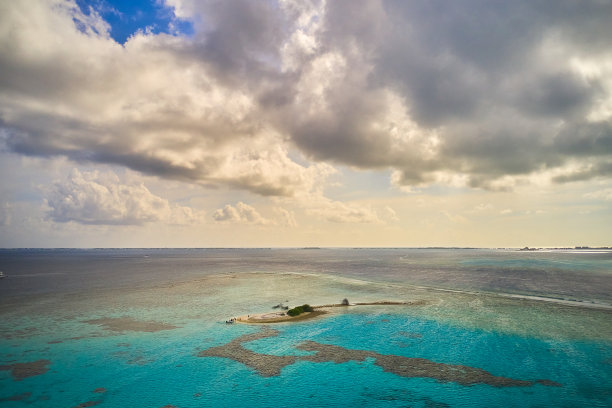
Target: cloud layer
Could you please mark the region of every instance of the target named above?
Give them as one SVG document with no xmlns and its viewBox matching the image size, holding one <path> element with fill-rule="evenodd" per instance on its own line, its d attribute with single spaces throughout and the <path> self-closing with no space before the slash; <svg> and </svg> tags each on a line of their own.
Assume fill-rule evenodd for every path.
<svg viewBox="0 0 612 408">
<path fill-rule="evenodd" d="M 553 183 L 609 178 L 612 173 L 612 48 L 606 40 L 612 37 L 612 4 L 596 0 L 502 1 L 472 0 L 361 1 L 358 7 L 350 1 L 217 1 L 165 0 L 177 19 L 192 21 L 195 33 L 188 36 L 136 32 L 122 47 L 109 36 L 109 25 L 94 11 L 85 15 L 72 0 L 27 0 L 0 4 L 0 121 L 3 146 L 11 151 L 34 156 L 65 156 L 75 161 L 118 164 L 147 174 L 211 186 L 225 186 L 270 196 L 294 196 L 311 192 L 334 170 L 329 165 L 343 164 L 362 169 L 391 169 L 397 186 L 419 186 L 436 183 L 502 190 L 543 178 Z M 344 211 L 351 218 L 374 221 L 372 214 Z M 58 205 L 57 220 L 70 209 Z"/>
</svg>

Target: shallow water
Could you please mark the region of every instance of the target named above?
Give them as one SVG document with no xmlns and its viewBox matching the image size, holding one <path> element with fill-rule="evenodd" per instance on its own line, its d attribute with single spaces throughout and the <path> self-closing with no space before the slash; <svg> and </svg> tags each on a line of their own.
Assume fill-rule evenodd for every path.
<svg viewBox="0 0 612 408">
<path fill-rule="evenodd" d="M 611 282 L 610 253 L 527 253 L 487 250 L 326 250 L 170 250 L 0 251 L 0 267 L 8 276 L 0 285 L 0 407 L 99 407 L 318 406 L 453 407 L 474 406 L 612 406 L 612 313 L 608 308 Z M 414 306 L 361 306 L 334 309 L 334 313 L 309 321 L 271 325 L 229 325 L 222 323 L 231 316 L 268 311 L 278 302 L 321 304 L 335 303 L 346 297 L 353 302 L 387 300 L 420 301 Z M 218 357 L 206 356 L 206 351 L 225 346 L 247 334 L 256 335 L 270 326 L 278 333 L 240 344 L 255 358 L 267 361 L 265 356 L 296 356 L 274 376 L 240 362 L 241 356 Z M 303 344 L 332 345 L 356 359 L 344 362 L 309 361 Z M 499 377 L 530 383 L 523 386 L 494 386 L 469 375 L 474 369 Z M 468 378 L 476 379 L 471 385 L 439 377 L 454 366 L 468 367 Z M 398 374 L 401 363 L 429 366 L 419 376 Z M 573 299 L 569 304 L 508 297 L 507 294 Z M 15 373 L 15 365 L 39 362 L 27 370 Z M 586 302 L 596 307 L 581 307 Z"/>
</svg>

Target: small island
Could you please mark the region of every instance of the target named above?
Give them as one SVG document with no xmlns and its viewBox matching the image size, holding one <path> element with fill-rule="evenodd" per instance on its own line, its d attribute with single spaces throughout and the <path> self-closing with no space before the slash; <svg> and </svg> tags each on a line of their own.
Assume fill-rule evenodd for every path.
<svg viewBox="0 0 612 408">
<path fill-rule="evenodd" d="M 267 313 L 251 314 L 231 319 L 225 323 L 245 323 L 250 324 L 277 323 L 301 321 L 314 318 L 320 316 L 330 313 L 332 308 L 354 306 L 395 305 L 423 305 L 424 301 L 408 302 L 386 301 L 371 302 L 355 303 L 351 304 L 346 298 L 340 304 L 331 304 L 316 306 L 312 306 L 306 304 L 292 308 L 286 311 L 271 312 Z"/>
<path fill-rule="evenodd" d="M 321 307 L 313 307 L 305 303 L 304 305 L 295 307 L 290 309 L 285 312 L 282 311 L 276 312 L 257 314 L 253 314 L 236 318 L 235 321 L 239 323 L 277 323 L 310 319 L 327 313 L 327 311 L 321 309 Z"/>
</svg>

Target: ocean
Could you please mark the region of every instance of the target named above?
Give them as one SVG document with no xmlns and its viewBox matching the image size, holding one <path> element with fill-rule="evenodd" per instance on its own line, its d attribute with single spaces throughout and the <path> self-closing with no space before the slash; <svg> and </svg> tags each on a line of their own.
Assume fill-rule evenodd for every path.
<svg viewBox="0 0 612 408">
<path fill-rule="evenodd" d="M 154 408 L 225 407 L 612 407 L 612 250 L 521 251 L 501 249 L 434 249 L 298 248 L 288 249 L 0 249 L 0 269 L 8 276 L 0 280 L 0 407 L 150 407 Z M 393 301 L 404 305 L 358 305 L 334 308 L 326 315 L 303 321 L 271 324 L 225 324 L 230 317 L 272 311 L 273 305 L 321 305 L 339 303 L 345 298 L 354 303 Z"/>
</svg>

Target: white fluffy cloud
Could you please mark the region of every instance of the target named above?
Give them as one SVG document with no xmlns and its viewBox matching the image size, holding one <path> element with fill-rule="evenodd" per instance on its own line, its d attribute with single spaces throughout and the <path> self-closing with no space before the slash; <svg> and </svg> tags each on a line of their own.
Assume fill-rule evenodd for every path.
<svg viewBox="0 0 612 408">
<path fill-rule="evenodd" d="M 222 208 L 215 211 L 212 216 L 217 222 L 224 222 L 248 224 L 259 225 L 269 225 L 273 224 L 273 221 L 266 219 L 253 207 L 242 202 L 238 202 L 235 206 L 228 204 Z"/>
<path fill-rule="evenodd" d="M 49 208 L 47 214 L 50 219 L 57 222 L 75 222 L 83 224 L 118 225 L 139 225 L 151 222 L 162 222 L 172 224 L 181 224 L 202 222 L 204 214 L 188 207 L 173 205 L 169 201 L 151 193 L 143 183 L 124 184 L 114 173 L 84 172 L 74 169 L 67 180 L 55 182 L 46 192 L 47 196 L 46 201 Z"/>
<path fill-rule="evenodd" d="M 376 211 L 371 207 L 353 203 L 346 203 L 339 201 L 331 200 L 321 195 L 310 197 L 308 201 L 304 201 L 302 204 L 305 208 L 307 213 L 330 222 L 339 223 L 381 223 L 383 222 Z"/>
</svg>

